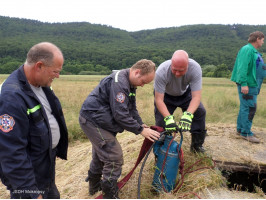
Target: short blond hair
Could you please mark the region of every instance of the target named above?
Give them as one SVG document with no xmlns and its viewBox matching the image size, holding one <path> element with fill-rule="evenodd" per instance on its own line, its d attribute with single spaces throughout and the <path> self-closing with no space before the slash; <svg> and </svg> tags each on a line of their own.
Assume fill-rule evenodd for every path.
<svg viewBox="0 0 266 200">
<path fill-rule="evenodd" d="M 141 75 L 145 75 L 151 73 L 151 72 L 155 72 L 156 66 L 154 62 L 150 60 L 144 59 L 142 59 L 138 61 L 130 68 L 133 70 L 140 69 L 140 73 Z"/>
</svg>

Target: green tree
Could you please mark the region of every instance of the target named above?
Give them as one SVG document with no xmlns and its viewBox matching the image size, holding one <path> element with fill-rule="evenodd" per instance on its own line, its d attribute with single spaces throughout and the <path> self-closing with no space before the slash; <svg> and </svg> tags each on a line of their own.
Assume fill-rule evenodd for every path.
<svg viewBox="0 0 266 200">
<path fill-rule="evenodd" d="M 227 65 L 223 64 L 219 65 L 215 68 L 213 75 L 215 77 L 229 77 L 231 73 L 232 72 L 228 69 Z"/>
<path fill-rule="evenodd" d="M 9 74 L 13 72 L 14 70 L 18 69 L 21 64 L 21 62 L 16 61 L 12 62 L 14 61 L 10 62 L 9 62 L 5 64 L 1 65 L 0 66 L 0 74 Z"/>
</svg>

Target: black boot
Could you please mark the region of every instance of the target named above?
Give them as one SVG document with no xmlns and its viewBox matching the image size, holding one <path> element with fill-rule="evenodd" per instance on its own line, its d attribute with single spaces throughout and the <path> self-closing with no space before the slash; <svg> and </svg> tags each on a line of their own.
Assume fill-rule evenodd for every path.
<svg viewBox="0 0 266 200">
<path fill-rule="evenodd" d="M 205 150 L 203 146 L 194 147 L 196 146 L 192 147 L 191 145 L 190 151 L 194 153 L 205 153 Z"/>
<path fill-rule="evenodd" d="M 102 185 L 103 199 L 119 199 L 118 194 L 118 189 L 119 191 L 118 187 L 117 182 L 116 180 L 104 180 L 103 182 L 102 180 Z"/>
<path fill-rule="evenodd" d="M 84 180 L 87 182 L 89 182 L 89 193 L 90 195 L 94 195 L 97 192 L 102 190 L 101 185 L 101 179 L 102 175 L 100 174 L 94 174 L 89 171 L 88 172 L 88 177 Z"/>
<path fill-rule="evenodd" d="M 204 147 L 202 146 L 204 142 L 206 136 L 207 130 L 203 130 L 202 132 L 191 133 L 191 146 L 190 148 L 191 152 L 198 153 L 204 153 L 205 151 Z"/>
</svg>

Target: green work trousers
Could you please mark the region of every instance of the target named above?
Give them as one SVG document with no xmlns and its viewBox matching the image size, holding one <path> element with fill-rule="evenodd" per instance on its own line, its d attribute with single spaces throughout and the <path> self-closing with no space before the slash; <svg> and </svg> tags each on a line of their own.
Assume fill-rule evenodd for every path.
<svg viewBox="0 0 266 200">
<path fill-rule="evenodd" d="M 245 94 L 241 93 L 241 85 L 238 84 L 237 87 L 238 87 L 238 91 L 240 103 L 240 107 L 238 116 L 237 121 L 237 130 L 239 133 L 240 131 L 242 136 L 252 136 L 253 134 L 251 131 L 252 123 L 254 116 L 256 112 L 257 104 L 257 97 L 258 91 L 257 87 L 249 87 L 249 91 L 248 94 Z"/>
</svg>

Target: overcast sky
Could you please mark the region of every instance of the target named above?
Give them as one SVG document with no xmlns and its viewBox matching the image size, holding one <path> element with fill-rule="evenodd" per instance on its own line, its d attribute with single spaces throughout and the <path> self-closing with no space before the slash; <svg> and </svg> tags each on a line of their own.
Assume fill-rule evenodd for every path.
<svg viewBox="0 0 266 200">
<path fill-rule="evenodd" d="M 103 24 L 129 31 L 135 31 L 147 29 L 152 29 L 164 27 L 176 27 L 184 25 L 199 24 L 237 24 L 266 25 L 266 0 L 181 0 L 41 0 L 0 0 L 0 15 L 5 16 L 22 18 L 38 20 L 44 22 L 89 22 L 95 24 Z"/>
</svg>

